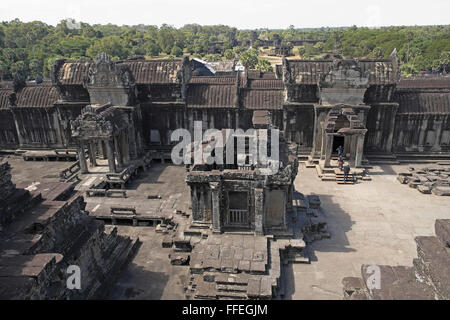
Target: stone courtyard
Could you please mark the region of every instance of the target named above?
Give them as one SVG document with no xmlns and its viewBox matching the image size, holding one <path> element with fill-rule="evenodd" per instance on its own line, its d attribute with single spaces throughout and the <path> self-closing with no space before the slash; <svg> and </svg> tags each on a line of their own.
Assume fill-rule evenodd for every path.
<svg viewBox="0 0 450 320">
<path fill-rule="evenodd" d="M 282 295 L 277 295 L 277 299 L 343 299 L 342 278 L 350 276 L 356 277 L 361 275 L 361 265 L 368 264 L 412 266 L 412 261 L 417 255 L 414 236 L 433 236 L 435 219 L 450 219 L 450 198 L 420 193 L 397 182 L 397 173 L 407 170 L 407 165 L 374 165 L 371 171 L 372 181 L 348 185 L 340 185 L 333 182 L 324 182 L 317 175 L 315 170 L 307 168 L 302 164 L 294 183 L 296 191 L 319 196 L 321 203 L 320 210 L 327 224 L 331 238 L 313 242 L 306 247 L 310 263 L 281 264 L 281 276 L 279 280 L 283 289 Z M 127 198 L 103 197 L 85 197 L 86 209 L 92 217 L 108 216 L 110 206 L 134 206 L 139 214 L 152 215 L 157 211 L 167 229 L 162 230 L 155 226 L 129 226 L 118 224 L 118 235 L 139 239 L 140 245 L 129 263 L 120 274 L 109 295 L 110 299 L 184 299 L 194 265 L 173 265 L 169 256 L 174 254 L 173 248 L 163 248 L 162 243 L 168 232 L 173 232 L 175 239 L 181 237 L 180 231 L 189 231 L 189 215 L 175 214 L 176 210 L 189 212 L 189 192 L 185 180 L 185 167 L 156 163 L 126 185 Z M 5 158 L 12 167 L 12 181 L 18 185 L 25 187 L 58 181 L 58 173 L 71 164 L 67 162 L 54 162 L 50 166 L 48 162 L 24 161 L 18 157 L 10 156 Z M 82 179 L 75 188 L 82 192 L 95 181 L 95 172 L 80 176 Z M 203 234 L 190 243 L 197 243 L 198 247 L 191 255 L 199 251 L 202 244 L 209 245 L 218 237 L 212 234 L 205 240 L 201 240 Z M 249 236 L 228 235 L 233 243 L 235 237 L 253 237 Z M 425 167 L 425 164 L 414 164 L 415 168 Z M 262 259 L 267 260 L 263 252 Z M 106 226 L 108 231 L 113 226 Z M 168 230 L 171 225 L 175 230 Z M 215 281 L 220 281 L 220 274 Z"/>
<path fill-rule="evenodd" d="M 372 181 L 351 185 L 341 185 L 331 182 L 322 182 L 313 169 L 300 168 L 295 184 L 297 190 L 308 189 L 310 193 L 319 195 L 322 203 L 321 209 L 326 219 L 331 238 L 315 242 L 310 246 L 312 258 L 311 265 L 295 264 L 288 266 L 285 279 L 287 287 L 286 298 L 297 299 L 342 299 L 342 279 L 347 276 L 360 276 L 362 264 L 397 265 L 412 266 L 412 259 L 417 257 L 416 245 L 413 237 L 434 235 L 434 224 L 436 219 L 450 219 L 450 198 L 430 194 L 422 194 L 411 188 L 406 187 L 397 181 L 397 173 L 407 170 L 408 165 L 380 165 L 371 169 Z M 425 167 L 425 164 L 413 164 L 415 168 Z"/>
</svg>

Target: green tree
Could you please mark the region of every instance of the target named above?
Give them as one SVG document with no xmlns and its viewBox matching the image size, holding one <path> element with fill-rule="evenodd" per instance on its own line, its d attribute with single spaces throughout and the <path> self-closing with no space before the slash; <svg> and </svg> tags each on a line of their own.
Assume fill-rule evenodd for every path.
<svg viewBox="0 0 450 320">
<path fill-rule="evenodd" d="M 129 50 L 125 46 L 122 40 L 119 36 L 109 36 L 96 40 L 86 51 L 86 55 L 93 59 L 98 55 L 103 52 L 107 54 L 112 57 L 117 57 L 121 59 L 125 59 L 129 54 Z"/>
<path fill-rule="evenodd" d="M 445 51 L 441 53 L 439 58 L 434 61 L 433 66 L 435 70 L 439 72 L 443 72 L 447 73 L 449 71 L 450 61 L 450 51 Z"/>
<path fill-rule="evenodd" d="M 401 67 L 401 73 L 403 77 L 410 77 L 414 76 L 418 74 L 418 70 L 417 69 L 413 64 L 409 63 L 405 64 L 404 63 Z"/>
<path fill-rule="evenodd" d="M 171 51 L 175 44 L 174 29 L 174 28 L 168 25 L 164 24 L 165 25 L 162 25 L 157 35 L 157 42 L 162 51 L 168 54 L 170 54 Z"/>
<path fill-rule="evenodd" d="M 28 72 L 28 67 L 25 61 L 17 61 L 11 65 L 10 70 L 13 75 L 15 75 L 17 74 L 25 78 Z"/>
<path fill-rule="evenodd" d="M 170 54 L 174 56 L 179 57 L 183 55 L 183 52 L 181 48 L 177 46 L 174 46 L 171 51 Z"/>
<path fill-rule="evenodd" d="M 231 60 L 235 58 L 235 54 L 233 50 L 231 49 L 227 49 L 226 51 L 225 49 L 224 56 L 226 60 Z"/>
<path fill-rule="evenodd" d="M 258 61 L 258 62 L 255 67 L 256 70 L 259 70 L 263 72 L 273 72 L 273 68 L 269 61 L 266 59 L 259 58 Z"/>
<path fill-rule="evenodd" d="M 240 56 L 240 59 L 243 65 L 244 66 L 249 69 L 254 69 L 258 63 L 258 51 L 255 49 L 249 49 L 249 50 L 242 52 Z"/>
<path fill-rule="evenodd" d="M 220 61 L 221 59 L 221 58 L 220 54 L 209 54 L 204 56 L 204 59 L 211 62 Z"/>
<path fill-rule="evenodd" d="M 299 56 L 303 57 L 306 51 L 305 47 L 304 46 L 300 46 L 297 48 L 297 52 Z"/>
<path fill-rule="evenodd" d="M 375 47 L 372 52 L 371 51 L 370 57 L 376 59 L 380 59 L 384 57 L 383 50 L 379 47 Z"/>
<path fill-rule="evenodd" d="M 161 51 L 161 50 L 157 43 L 156 43 L 152 41 L 148 41 L 146 45 L 146 53 L 151 56 L 158 56 Z"/>
<path fill-rule="evenodd" d="M 9 67 L 6 62 L 5 62 L 1 60 L 0 61 L 0 81 L 3 80 L 5 75 L 8 74 L 9 70 Z"/>
<path fill-rule="evenodd" d="M 32 59 L 29 64 L 29 66 L 30 76 L 35 77 L 37 74 L 42 73 L 42 64 L 40 60 L 36 59 Z"/>
</svg>

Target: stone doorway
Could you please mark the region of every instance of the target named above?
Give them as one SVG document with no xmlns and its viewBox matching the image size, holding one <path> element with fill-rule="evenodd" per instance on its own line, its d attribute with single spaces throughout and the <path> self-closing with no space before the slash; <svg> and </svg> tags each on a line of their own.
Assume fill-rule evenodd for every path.
<svg viewBox="0 0 450 320">
<path fill-rule="evenodd" d="M 334 135 L 333 140 L 332 153 L 333 155 L 337 155 L 337 149 L 340 145 L 341 146 L 344 148 L 344 156 L 346 151 L 345 148 L 345 137 L 343 136 L 338 135 Z"/>
</svg>

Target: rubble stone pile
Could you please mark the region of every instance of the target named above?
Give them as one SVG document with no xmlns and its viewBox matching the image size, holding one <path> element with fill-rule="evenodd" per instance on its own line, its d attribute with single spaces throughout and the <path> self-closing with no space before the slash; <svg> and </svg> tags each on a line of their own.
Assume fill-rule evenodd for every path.
<svg viewBox="0 0 450 320">
<path fill-rule="evenodd" d="M 412 167 L 409 168 L 409 172 L 402 172 L 398 174 L 397 179 L 400 183 L 404 184 L 408 184 L 409 187 L 417 189 L 420 192 L 426 194 L 433 194 L 441 196 L 450 196 L 450 167 L 435 166 L 437 167 L 428 167 L 421 169 L 416 169 Z"/>
</svg>

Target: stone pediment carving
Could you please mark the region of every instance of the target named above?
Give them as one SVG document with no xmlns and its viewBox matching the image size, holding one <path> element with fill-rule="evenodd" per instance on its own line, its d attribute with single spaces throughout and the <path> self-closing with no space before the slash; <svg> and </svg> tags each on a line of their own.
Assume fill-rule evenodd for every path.
<svg viewBox="0 0 450 320">
<path fill-rule="evenodd" d="M 134 83 L 131 73 L 131 71 L 127 65 L 118 65 L 112 62 L 109 57 L 105 53 L 101 53 L 101 54 L 97 56 L 96 60 L 91 66 L 89 70 L 87 78 L 85 80 L 85 87 L 102 87 L 106 88 L 113 87 L 131 87 Z"/>
<path fill-rule="evenodd" d="M 319 86 L 320 102 L 323 105 L 346 104 L 349 105 L 360 105 L 364 104 L 364 99 L 365 93 L 369 85 L 369 72 L 363 72 L 358 60 L 334 60 L 330 69 L 327 73 L 322 74 L 319 79 L 318 88 Z"/>
<path fill-rule="evenodd" d="M 112 123 L 107 119 L 106 119 L 100 114 L 91 106 L 87 106 L 82 110 L 82 114 L 75 119 L 70 122 L 71 128 L 72 137 L 80 139 L 105 138 L 110 138 L 114 133 L 114 127 Z"/>
<path fill-rule="evenodd" d="M 331 68 L 329 72 L 320 76 L 319 86 L 323 88 L 367 88 L 369 84 L 369 72 L 363 73 L 359 64 L 358 60 L 334 60 Z"/>
</svg>

